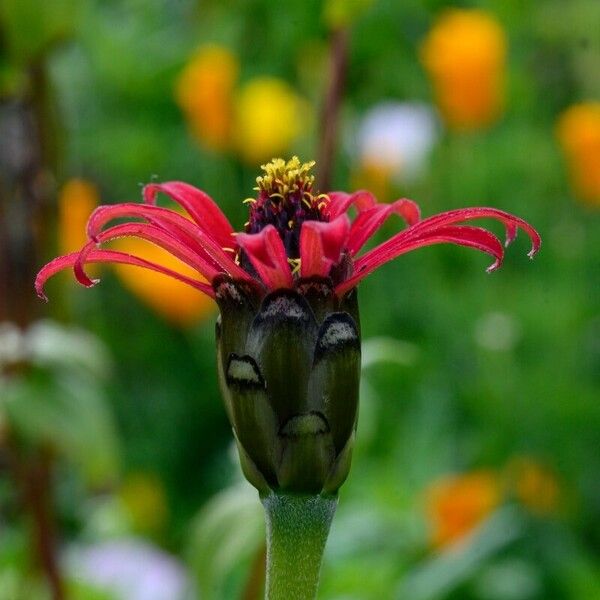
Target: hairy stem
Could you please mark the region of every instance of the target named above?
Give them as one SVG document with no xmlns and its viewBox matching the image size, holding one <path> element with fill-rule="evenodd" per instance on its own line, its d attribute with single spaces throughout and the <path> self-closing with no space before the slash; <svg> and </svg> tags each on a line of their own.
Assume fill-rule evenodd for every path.
<svg viewBox="0 0 600 600">
<path fill-rule="evenodd" d="M 322 560 L 326 541 L 337 504 L 337 497 L 270 494 L 262 500 L 265 508 L 267 529 L 267 555 L 266 600 L 312 600 L 316 597 Z"/>
</svg>

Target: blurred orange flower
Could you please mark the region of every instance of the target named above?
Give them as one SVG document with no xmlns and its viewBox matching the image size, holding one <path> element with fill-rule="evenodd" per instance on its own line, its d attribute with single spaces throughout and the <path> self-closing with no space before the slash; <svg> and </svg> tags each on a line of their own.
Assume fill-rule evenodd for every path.
<svg viewBox="0 0 600 600">
<path fill-rule="evenodd" d="M 176 86 L 175 94 L 176 100 L 184 113 L 194 136 L 204 145 L 214 150 L 238 152 L 242 159 L 251 164 L 258 164 L 280 154 L 284 154 L 302 131 L 306 129 L 306 122 L 310 117 L 308 105 L 287 82 L 276 77 L 255 77 L 238 88 L 239 60 L 230 50 L 221 46 L 209 45 L 201 48 L 192 58 L 181 74 Z"/>
<path fill-rule="evenodd" d="M 209 297 L 176 280 L 156 272 L 120 264 L 113 267 L 124 285 L 141 300 L 163 317 L 174 324 L 181 326 L 187 326 L 199 321 L 214 311 L 216 305 Z M 86 234 L 86 223 L 92 211 L 98 206 L 100 197 L 96 186 L 91 182 L 81 179 L 71 179 L 63 187 L 59 196 L 59 247 L 62 254 L 68 254 L 79 250 L 88 240 Z M 146 258 L 183 274 L 196 275 L 196 273 L 169 253 L 149 243 L 137 238 L 115 240 L 112 245 L 114 249 L 130 254 L 137 254 L 140 250 Z M 91 265 L 92 273 L 99 265 Z"/>
<path fill-rule="evenodd" d="M 176 86 L 176 100 L 185 114 L 193 134 L 210 149 L 220 150 L 227 149 L 230 145 L 233 117 L 233 91 L 239 74 L 239 64 L 236 56 L 224 46 L 208 45 L 201 48 L 191 59 L 180 76 Z"/>
<path fill-rule="evenodd" d="M 558 482 L 551 470 L 530 457 L 518 457 L 509 463 L 508 470 L 511 487 L 515 496 L 519 501 L 533 512 L 539 514 L 549 514 L 557 511 L 560 495 L 560 490 Z"/>
<path fill-rule="evenodd" d="M 566 157 L 573 186 L 578 196 L 584 201 L 595 206 L 600 206 L 600 102 L 588 102 L 574 105 L 569 108 L 560 116 L 557 126 L 557 135 Z"/>
<path fill-rule="evenodd" d="M 433 483 L 427 492 L 427 511 L 429 520 L 431 524 L 431 541 L 433 546 L 440 548 L 448 546 L 462 539 L 474 530 L 498 505 L 501 499 L 501 487 L 497 475 L 490 470 L 482 470 L 464 474 L 445 477 Z"/>
<path fill-rule="evenodd" d="M 426 37 L 421 48 L 421 59 L 432 80 L 437 102 L 442 115 L 449 126 L 458 129 L 475 129 L 488 125 L 500 115 L 504 102 L 505 68 L 507 48 L 506 36 L 501 26 L 493 16 L 483 11 L 454 9 L 444 13 Z"/>
<path fill-rule="evenodd" d="M 172 323 L 183 327 L 191 325 L 212 314 L 215 309 L 215 304 L 212 299 L 181 282 L 162 274 L 133 266 L 122 264 L 116 264 L 112 266 L 124 285 L 141 300 L 156 312 Z M 111 245 L 113 249 L 133 255 L 143 255 L 145 259 L 159 264 L 182 274 L 190 276 L 197 276 L 196 272 L 166 251 L 146 241 L 135 238 L 123 238 L 114 241 Z"/>
<path fill-rule="evenodd" d="M 99 203 L 99 194 L 95 185 L 83 179 L 74 178 L 67 181 L 61 189 L 58 198 L 58 212 L 59 216 L 58 229 L 58 245 L 61 254 L 68 254 L 79 250 L 87 241 L 85 225 L 89 216 Z"/>
</svg>

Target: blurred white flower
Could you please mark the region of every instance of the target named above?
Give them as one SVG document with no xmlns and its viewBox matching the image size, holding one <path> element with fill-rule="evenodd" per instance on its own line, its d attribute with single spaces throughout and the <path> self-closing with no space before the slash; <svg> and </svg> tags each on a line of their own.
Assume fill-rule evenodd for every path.
<svg viewBox="0 0 600 600">
<path fill-rule="evenodd" d="M 107 351 L 101 341 L 85 330 L 71 326 L 65 326 L 50 320 L 42 320 L 34 323 L 24 331 L 15 324 L 10 322 L 0 323 L 0 370 L 3 366 L 25 361 L 44 367 L 63 366 L 80 368 L 98 377 L 105 377 L 110 369 L 110 359 Z"/>
<path fill-rule="evenodd" d="M 189 581 L 181 564 L 173 557 L 146 542 L 132 538 L 126 538 L 101 543 L 86 547 L 73 548 L 68 558 L 68 569 L 75 579 L 113 594 L 116 600 L 182 600 L 189 591 Z"/>
<path fill-rule="evenodd" d="M 391 176 L 407 180 L 411 180 L 419 176 L 425 168 L 428 156 L 438 137 L 438 124 L 433 109 L 426 104 L 393 102 L 389 101 L 376 105 L 365 115 L 358 129 L 357 138 L 358 157 L 361 168 L 377 168 L 388 172 Z"/>
<path fill-rule="evenodd" d="M 520 336 L 520 326 L 514 316 L 500 312 L 490 312 L 480 317 L 475 324 L 475 329 L 474 333 L 475 341 L 483 348 L 493 351 L 508 351 L 514 348 Z"/>
</svg>

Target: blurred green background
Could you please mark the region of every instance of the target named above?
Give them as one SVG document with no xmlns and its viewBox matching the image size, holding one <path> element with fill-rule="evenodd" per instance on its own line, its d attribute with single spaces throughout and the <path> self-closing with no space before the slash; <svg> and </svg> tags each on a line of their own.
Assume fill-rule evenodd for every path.
<svg viewBox="0 0 600 600">
<path fill-rule="evenodd" d="M 36 301 L 32 281 L 43 262 L 82 243 L 85 218 L 95 204 L 139 200 L 141 183 L 182 179 L 208 192 L 240 229 L 259 165 L 277 154 L 309 160 L 319 155 L 320 111 L 329 80 L 329 38 L 334 29 L 350 28 L 348 69 L 341 109 L 332 189 L 372 188 L 385 202 L 405 195 L 420 203 L 424 215 L 471 205 L 489 205 L 515 213 L 539 228 L 544 246 L 532 264 L 523 235 L 509 248 L 502 270 L 486 275 L 487 258 L 462 248 L 437 246 L 406 255 L 381 269 L 360 286 L 364 371 L 357 445 L 351 475 L 344 487 L 324 562 L 321 599 L 591 600 L 600 597 L 600 349 L 598 209 L 600 202 L 600 4 L 595 0 L 464 1 L 406 0 L 275 2 L 271 0 L 0 0 L 0 12 L 0 432 L 0 600 L 54 598 L 62 586 L 67 598 L 155 600 L 259 598 L 264 557 L 262 511 L 255 492 L 241 479 L 217 387 L 213 335 L 216 313 L 211 302 L 130 270 L 102 268 L 102 285 L 85 291 L 65 275 L 48 285 L 49 305 Z M 400 227 L 392 218 L 379 235 L 380 242 Z M 466 10 L 452 27 L 447 8 Z"/>
</svg>

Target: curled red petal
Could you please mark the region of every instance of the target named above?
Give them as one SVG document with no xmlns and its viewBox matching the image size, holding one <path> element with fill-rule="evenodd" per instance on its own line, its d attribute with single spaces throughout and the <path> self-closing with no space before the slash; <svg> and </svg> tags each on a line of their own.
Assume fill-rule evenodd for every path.
<svg viewBox="0 0 600 600">
<path fill-rule="evenodd" d="M 447 226 L 438 228 L 419 237 L 406 235 L 408 230 L 401 232 L 367 253 L 354 262 L 354 274 L 336 287 L 337 295 L 342 295 L 354 287 L 365 277 L 384 264 L 401 255 L 421 247 L 442 243 L 449 243 L 474 248 L 495 257 L 495 261 L 486 271 L 491 272 L 501 266 L 504 255 L 504 249 L 502 244 L 494 234 L 482 228 L 469 226 Z"/>
<path fill-rule="evenodd" d="M 405 233 L 416 236 L 419 236 L 426 232 L 431 231 L 439 227 L 481 218 L 491 218 L 502 222 L 506 228 L 506 236 L 507 244 L 513 241 L 519 228 L 523 229 L 531 239 L 532 246 L 528 255 L 531 259 L 538 252 L 541 245 L 541 238 L 538 232 L 526 221 L 507 212 L 497 209 L 486 207 L 470 207 L 461 209 L 452 210 L 429 217 L 420 221 L 408 229 Z"/>
<path fill-rule="evenodd" d="M 234 230 L 227 218 L 216 203 L 209 195 L 195 187 L 184 182 L 172 181 L 173 182 L 155 183 L 146 185 L 143 190 L 144 201 L 148 204 L 156 204 L 156 195 L 160 192 L 164 193 L 184 208 L 203 231 L 214 238 L 222 247 L 233 248 L 234 244 L 233 234 Z"/>
<path fill-rule="evenodd" d="M 83 285 L 90 285 L 91 281 L 84 272 L 83 265 L 87 262 L 87 257 L 97 244 L 104 243 L 122 237 L 137 237 L 148 241 L 162 248 L 198 272 L 210 281 L 217 275 L 223 272 L 222 268 L 217 268 L 202 257 L 195 251 L 173 235 L 154 225 L 146 223 L 127 223 L 114 226 L 98 234 L 95 241 L 91 241 L 83 247 L 79 254 L 81 258 L 74 264 L 74 271 L 77 278 Z"/>
<path fill-rule="evenodd" d="M 235 236 L 239 246 L 243 249 L 265 286 L 271 290 L 282 288 L 292 288 L 293 280 L 284 245 L 274 225 L 268 225 L 258 233 L 253 234 L 239 233 Z"/>
<path fill-rule="evenodd" d="M 138 257 L 121 252 L 108 250 L 91 250 L 86 258 L 86 263 L 121 263 L 140 267 L 155 271 L 180 281 L 204 293 L 212 298 L 215 296 L 212 287 L 207 283 L 193 279 L 170 269 Z M 80 256 L 79 252 L 58 257 L 47 264 L 37 274 L 35 282 L 35 289 L 38 296 L 45 301 L 48 301 L 44 291 L 44 286 L 48 279 L 65 269 L 74 267 Z M 94 285 L 98 280 L 93 280 L 90 285 Z"/>
<path fill-rule="evenodd" d="M 88 236 L 96 242 L 103 225 L 117 218 L 142 218 L 159 227 L 171 234 L 196 252 L 210 264 L 219 269 L 228 272 L 235 272 L 239 277 L 244 275 L 232 259 L 210 235 L 205 232 L 196 224 L 174 211 L 165 208 L 131 203 L 123 203 L 119 204 L 100 206 L 93 212 L 88 221 L 87 228 Z"/>
<path fill-rule="evenodd" d="M 332 220 L 345 213 L 353 206 L 357 209 L 359 213 L 376 205 L 377 201 L 375 197 L 371 192 L 364 190 L 360 190 L 350 194 L 343 192 L 331 192 L 328 194 L 330 201 L 327 207 L 327 216 Z"/>
<path fill-rule="evenodd" d="M 88 236 L 97 241 L 101 227 L 114 218 L 131 217 L 137 217 L 147 219 L 152 224 L 161 228 L 191 250 L 197 253 L 207 266 L 220 272 L 225 272 L 238 279 L 247 280 L 251 279 L 249 275 L 235 263 L 232 252 L 225 251 L 218 242 L 194 223 L 172 210 L 153 206 L 146 206 L 133 203 L 118 204 L 98 207 L 92 214 L 88 222 Z"/>
<path fill-rule="evenodd" d="M 326 277 L 333 266 L 339 263 L 341 256 L 347 245 L 350 228 L 350 221 L 345 213 L 330 222 L 306 221 L 302 224 L 300 235 L 301 277 L 317 276 Z"/>
<path fill-rule="evenodd" d="M 414 224 L 420 220 L 420 210 L 418 205 L 414 202 L 408 199 L 400 199 L 390 204 L 378 204 L 370 208 L 359 213 L 352 224 L 348 246 L 348 250 L 352 256 L 356 255 L 364 245 L 380 228 L 390 215 L 397 214 L 402 217 L 409 226 Z"/>
</svg>

